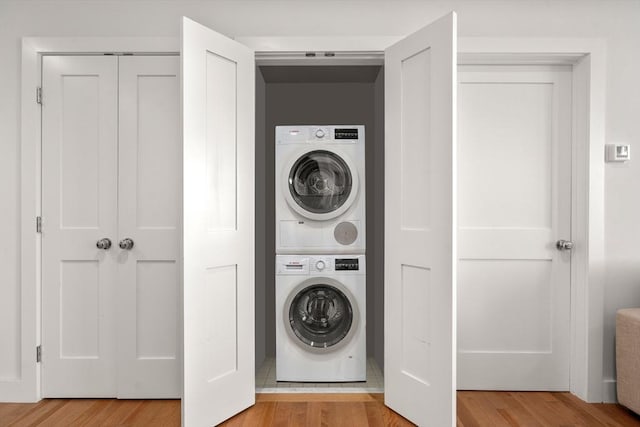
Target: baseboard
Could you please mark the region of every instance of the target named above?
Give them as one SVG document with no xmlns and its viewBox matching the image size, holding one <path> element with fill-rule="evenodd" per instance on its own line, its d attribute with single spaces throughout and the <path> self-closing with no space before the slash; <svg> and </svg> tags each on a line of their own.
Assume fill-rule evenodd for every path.
<svg viewBox="0 0 640 427">
<path fill-rule="evenodd" d="M 603 389 L 602 387 L 603 393 L 602 397 L 604 403 L 617 403 L 617 395 L 616 386 L 617 384 L 615 379 L 604 379 L 603 382 Z"/>
<path fill-rule="evenodd" d="M 0 403 L 34 403 L 39 401 L 40 399 L 36 390 L 35 389 L 26 390 L 24 382 L 19 380 L 11 381 L 0 380 Z"/>
</svg>

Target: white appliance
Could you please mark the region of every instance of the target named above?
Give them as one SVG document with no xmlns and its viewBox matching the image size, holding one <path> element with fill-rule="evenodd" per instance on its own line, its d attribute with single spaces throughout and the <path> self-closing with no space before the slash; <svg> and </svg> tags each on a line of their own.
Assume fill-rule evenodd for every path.
<svg viewBox="0 0 640 427">
<path fill-rule="evenodd" d="M 366 268 L 364 255 L 276 255 L 276 381 L 315 382 L 366 381 Z"/>
<path fill-rule="evenodd" d="M 276 254 L 327 253 L 365 253 L 365 147 L 364 126 L 348 125 L 333 126 L 276 126 L 276 183 L 275 187 L 276 205 Z"/>
</svg>

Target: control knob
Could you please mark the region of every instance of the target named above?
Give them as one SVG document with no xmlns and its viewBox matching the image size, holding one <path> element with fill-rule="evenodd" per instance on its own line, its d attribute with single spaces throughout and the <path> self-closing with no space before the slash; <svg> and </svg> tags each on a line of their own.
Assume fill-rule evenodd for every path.
<svg viewBox="0 0 640 427">
<path fill-rule="evenodd" d="M 315 136 L 320 139 L 324 137 L 325 135 L 325 134 L 324 130 L 320 129 L 319 129 L 315 132 Z"/>
<path fill-rule="evenodd" d="M 316 269 L 319 271 L 321 271 L 325 269 L 326 265 L 324 261 L 322 260 L 318 260 L 316 263 Z"/>
</svg>

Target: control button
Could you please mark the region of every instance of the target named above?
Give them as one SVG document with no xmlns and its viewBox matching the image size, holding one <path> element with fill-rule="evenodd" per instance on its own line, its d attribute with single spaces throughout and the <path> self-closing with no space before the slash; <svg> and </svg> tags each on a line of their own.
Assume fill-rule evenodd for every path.
<svg viewBox="0 0 640 427">
<path fill-rule="evenodd" d="M 326 266 L 325 262 L 321 260 L 320 260 L 316 262 L 316 269 L 319 271 L 323 271 Z"/>
<path fill-rule="evenodd" d="M 315 134 L 316 137 L 318 138 L 322 138 L 326 135 L 325 134 L 324 130 L 320 129 L 318 129 Z"/>
</svg>

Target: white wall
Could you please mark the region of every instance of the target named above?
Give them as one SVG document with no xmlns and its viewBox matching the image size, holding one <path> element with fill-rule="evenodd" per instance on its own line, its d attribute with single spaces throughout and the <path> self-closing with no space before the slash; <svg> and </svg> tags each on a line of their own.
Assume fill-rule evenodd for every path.
<svg viewBox="0 0 640 427">
<path fill-rule="evenodd" d="M 604 373 L 607 378 L 614 377 L 613 324 L 615 310 L 620 307 L 640 306 L 640 147 L 636 142 L 640 137 L 640 65 L 640 0 L 545 0 L 462 0 L 458 1 L 354 0 L 285 0 L 187 1 L 156 0 L 18 1 L 0 0 L 0 334 L 0 399 L 12 389 L 3 381 L 20 378 L 19 332 L 20 228 L 20 149 L 20 37 L 28 36 L 179 36 L 179 16 L 186 15 L 230 36 L 279 35 L 404 35 L 452 10 L 458 11 L 459 36 L 583 37 L 604 39 L 607 43 L 607 140 L 632 144 L 632 160 L 628 165 L 606 165 L 606 237 L 607 280 L 605 294 Z"/>
</svg>

